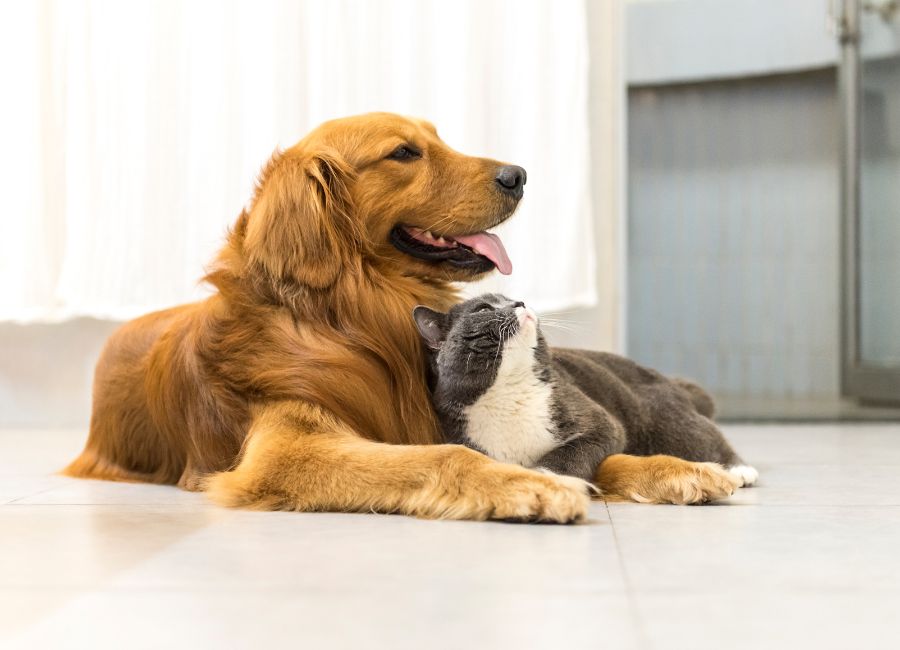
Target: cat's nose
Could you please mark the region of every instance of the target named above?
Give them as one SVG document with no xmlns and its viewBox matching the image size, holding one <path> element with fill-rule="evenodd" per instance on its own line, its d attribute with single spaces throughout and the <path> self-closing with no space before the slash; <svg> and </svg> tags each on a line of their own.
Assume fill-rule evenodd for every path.
<svg viewBox="0 0 900 650">
<path fill-rule="evenodd" d="M 525 307 L 524 303 L 518 301 L 515 305 L 515 312 L 518 318 L 520 325 L 523 325 L 528 322 L 537 323 L 537 317 L 534 311 Z"/>
<path fill-rule="evenodd" d="M 525 307 L 525 303 L 520 301 L 518 301 L 513 304 L 514 309 L 515 308 L 522 307 L 524 308 Z"/>
</svg>

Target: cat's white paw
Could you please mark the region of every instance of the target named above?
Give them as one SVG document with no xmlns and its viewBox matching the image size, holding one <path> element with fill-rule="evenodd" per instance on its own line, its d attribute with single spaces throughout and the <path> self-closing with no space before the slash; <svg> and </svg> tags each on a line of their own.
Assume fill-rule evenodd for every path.
<svg viewBox="0 0 900 650">
<path fill-rule="evenodd" d="M 759 473 L 754 467 L 746 465 L 736 465 L 728 468 L 728 472 L 735 476 L 743 482 L 743 487 L 746 487 L 754 485 L 758 479 Z"/>
</svg>

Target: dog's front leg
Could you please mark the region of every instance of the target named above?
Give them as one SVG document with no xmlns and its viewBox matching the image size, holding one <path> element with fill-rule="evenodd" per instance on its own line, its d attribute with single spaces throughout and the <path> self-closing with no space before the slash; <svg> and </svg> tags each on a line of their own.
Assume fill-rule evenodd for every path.
<svg viewBox="0 0 900 650">
<path fill-rule="evenodd" d="M 305 403 L 281 402 L 258 409 L 244 450 L 235 470 L 210 475 L 203 484 L 212 500 L 223 505 L 266 510 L 333 511 L 368 511 L 405 514 L 428 518 L 489 519 L 567 523 L 584 519 L 588 507 L 587 484 L 577 478 L 553 476 L 492 460 L 477 452 L 458 445 L 392 445 L 365 440 L 322 409 Z"/>
</svg>

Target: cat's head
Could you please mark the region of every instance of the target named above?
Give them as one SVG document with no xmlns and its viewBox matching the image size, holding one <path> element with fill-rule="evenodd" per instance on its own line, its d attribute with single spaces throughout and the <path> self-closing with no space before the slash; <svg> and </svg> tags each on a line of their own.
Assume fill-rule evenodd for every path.
<svg viewBox="0 0 900 650">
<path fill-rule="evenodd" d="M 540 330 L 537 315 L 523 303 L 499 294 L 485 294 L 456 305 L 447 313 L 439 312 L 423 306 L 415 307 L 413 314 L 417 327 L 428 350 L 433 374 L 432 380 L 439 384 L 450 385 L 475 391 L 490 386 L 495 380 L 500 363 L 505 362 L 507 367 L 529 370 L 546 355 L 546 344 Z"/>
</svg>

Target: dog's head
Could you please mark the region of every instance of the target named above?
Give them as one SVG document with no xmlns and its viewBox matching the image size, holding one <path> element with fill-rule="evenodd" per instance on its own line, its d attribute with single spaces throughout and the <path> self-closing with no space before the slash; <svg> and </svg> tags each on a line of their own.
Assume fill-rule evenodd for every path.
<svg viewBox="0 0 900 650">
<path fill-rule="evenodd" d="M 512 267 L 499 237 L 486 231 L 510 217 L 522 197 L 526 176 L 523 168 L 487 159 L 463 155 L 446 146 L 430 123 L 386 113 L 375 113 L 326 122 L 293 147 L 274 157 L 265 169 L 247 220 L 244 247 L 250 261 L 276 278 L 290 280 L 318 290 L 330 286 L 353 259 L 367 259 L 384 267 L 400 268 L 404 274 L 447 280 L 470 280 L 496 268 L 508 274 Z"/>
</svg>

